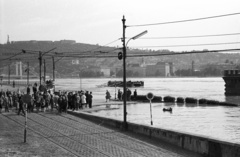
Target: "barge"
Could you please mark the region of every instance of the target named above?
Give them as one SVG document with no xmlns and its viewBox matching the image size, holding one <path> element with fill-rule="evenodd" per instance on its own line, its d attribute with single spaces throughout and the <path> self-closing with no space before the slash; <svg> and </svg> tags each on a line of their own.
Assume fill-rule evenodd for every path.
<svg viewBox="0 0 240 157">
<path fill-rule="evenodd" d="M 126 84 L 127 87 L 143 87 L 144 85 L 144 81 L 127 81 Z M 108 81 L 108 84 L 106 84 L 110 87 L 123 87 L 123 81 Z"/>
</svg>

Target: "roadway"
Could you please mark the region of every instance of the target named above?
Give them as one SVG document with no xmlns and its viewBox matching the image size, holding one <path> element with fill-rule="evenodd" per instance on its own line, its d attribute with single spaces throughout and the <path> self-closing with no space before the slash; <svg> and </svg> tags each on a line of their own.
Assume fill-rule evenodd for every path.
<svg viewBox="0 0 240 157">
<path fill-rule="evenodd" d="M 23 135 L 25 118 L 26 117 L 17 115 L 13 110 L 8 113 L 4 112 L 0 114 L 0 156 L 45 156 L 43 157 L 52 156 L 70 156 L 91 157 L 89 156 L 98 157 L 116 157 L 120 156 L 125 157 L 200 157 L 200 155 L 194 153 L 166 143 L 153 140 L 142 136 L 112 128 L 106 127 L 72 115 L 64 113 L 60 115 L 56 111 L 41 113 L 28 113 L 27 143 L 22 142 L 24 141 Z"/>
</svg>

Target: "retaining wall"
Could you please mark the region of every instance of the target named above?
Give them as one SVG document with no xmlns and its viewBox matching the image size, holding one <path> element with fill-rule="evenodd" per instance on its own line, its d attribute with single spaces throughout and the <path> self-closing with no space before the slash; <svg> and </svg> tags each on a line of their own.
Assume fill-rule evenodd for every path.
<svg viewBox="0 0 240 157">
<path fill-rule="evenodd" d="M 157 128 L 154 128 L 150 126 L 146 126 L 138 124 L 130 123 L 128 123 L 128 131 L 134 132 L 135 133 L 144 135 L 153 138 L 165 141 L 174 145 L 176 145 L 185 149 L 193 151 L 203 155 L 203 156 L 210 157 L 240 157 L 240 144 L 237 144 L 223 141 L 206 137 L 180 132 L 169 130 Z M 123 129 L 123 122 L 121 121 L 93 115 L 85 113 L 80 113 L 69 111 L 68 112 L 68 113 L 100 124 L 110 126 L 121 129 Z"/>
</svg>

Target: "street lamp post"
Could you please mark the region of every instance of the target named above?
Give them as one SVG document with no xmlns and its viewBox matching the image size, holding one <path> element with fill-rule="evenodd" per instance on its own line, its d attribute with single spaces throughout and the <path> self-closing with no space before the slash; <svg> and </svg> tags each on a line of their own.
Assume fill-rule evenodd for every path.
<svg viewBox="0 0 240 157">
<path fill-rule="evenodd" d="M 29 62 L 27 62 L 27 85 L 29 85 Z"/>
<path fill-rule="evenodd" d="M 123 105 L 124 109 L 123 108 L 124 121 L 123 126 L 126 131 L 127 129 L 127 125 L 126 116 L 127 112 L 126 111 L 126 52 L 125 37 L 125 33 L 126 27 L 125 22 L 126 20 L 124 16 L 123 17 L 122 21 L 123 25 L 123 36 L 122 40 L 123 44 L 123 97 L 124 105 L 123 103 L 124 107 Z"/>
<path fill-rule="evenodd" d="M 43 81 L 46 82 L 46 60 L 44 58 L 44 74 Z"/>
<path fill-rule="evenodd" d="M 123 92 L 124 90 L 123 94 L 124 110 L 123 109 L 124 121 L 123 126 L 126 131 L 128 127 L 127 126 L 127 120 L 126 115 L 127 117 L 126 102 L 127 95 L 126 92 L 126 47 L 129 41 L 132 39 L 134 40 L 146 34 L 148 32 L 146 31 L 145 31 L 129 39 L 125 45 L 125 34 L 126 28 L 127 26 L 125 24 L 126 20 L 124 16 L 123 17 L 122 21 L 123 25 L 123 36 L 122 40 L 123 44 Z"/>
<path fill-rule="evenodd" d="M 40 84 L 41 86 L 41 81 L 42 79 L 41 77 L 42 73 L 41 75 L 42 69 L 41 71 L 42 65 L 42 53 L 43 52 L 39 51 L 39 72 Z"/>
</svg>

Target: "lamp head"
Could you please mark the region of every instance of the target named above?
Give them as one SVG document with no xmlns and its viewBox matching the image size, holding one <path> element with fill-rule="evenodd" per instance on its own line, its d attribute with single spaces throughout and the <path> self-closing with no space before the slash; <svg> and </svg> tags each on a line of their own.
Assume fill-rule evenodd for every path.
<svg viewBox="0 0 240 157">
<path fill-rule="evenodd" d="M 144 35 L 148 32 L 146 29 L 145 31 L 131 38 L 134 40 Z"/>
</svg>

